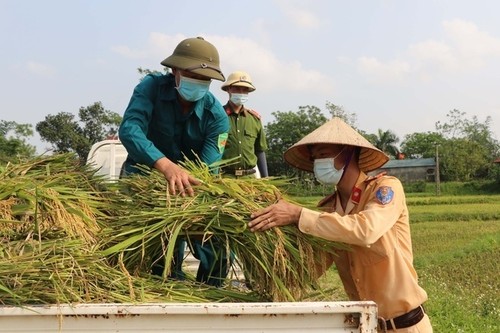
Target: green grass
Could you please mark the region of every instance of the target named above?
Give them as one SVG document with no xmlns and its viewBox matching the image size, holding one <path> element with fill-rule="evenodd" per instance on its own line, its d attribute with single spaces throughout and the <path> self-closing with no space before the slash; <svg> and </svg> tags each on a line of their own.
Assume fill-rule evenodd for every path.
<svg viewBox="0 0 500 333">
<path fill-rule="evenodd" d="M 408 195 L 407 201 L 410 213 L 414 254 L 414 262 L 422 286 L 430 297 L 425 307 L 433 324 L 434 332 L 455 332 L 459 333 L 478 332 L 500 332 L 500 195 L 484 195 L 438 196 Z M 334 266 L 320 282 L 328 292 L 322 295 L 316 295 L 315 300 L 347 300 L 340 280 Z M 321 197 L 294 197 L 297 201 L 313 209 Z"/>
</svg>

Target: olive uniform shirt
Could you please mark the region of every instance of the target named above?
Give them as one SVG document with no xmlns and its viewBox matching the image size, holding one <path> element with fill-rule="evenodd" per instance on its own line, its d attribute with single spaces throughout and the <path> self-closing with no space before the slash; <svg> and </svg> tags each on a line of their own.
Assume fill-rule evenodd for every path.
<svg viewBox="0 0 500 333">
<path fill-rule="evenodd" d="M 259 116 L 254 113 L 254 111 L 242 107 L 239 113 L 235 113 L 228 102 L 224 107 L 228 116 L 230 124 L 230 128 L 228 138 L 223 157 L 225 159 L 240 157 L 239 163 L 230 166 L 231 169 L 241 169 L 245 170 L 254 168 L 257 163 L 257 153 L 266 151 L 268 147 L 262 124 Z"/>
<path fill-rule="evenodd" d="M 175 85 L 175 77 L 171 74 L 165 75 L 147 75 L 135 88 L 123 118 L 119 131 L 119 138 L 127 150 L 128 156 L 125 165 L 125 172 L 130 173 L 136 173 L 139 169 L 131 167 L 135 164 L 142 164 L 152 167 L 159 158 L 166 157 L 176 163 L 185 159 L 194 160 L 198 158 L 203 162 L 209 165 L 221 159 L 229 130 L 229 123 L 225 112 L 220 102 L 209 92 L 201 99 L 193 104 L 192 110 L 187 114 L 183 114 L 181 106 L 178 100 Z"/>
<path fill-rule="evenodd" d="M 338 255 L 331 258 L 335 263 L 347 294 L 350 300 L 371 300 L 377 303 L 379 316 L 388 319 L 402 315 L 416 308 L 427 300 L 427 294 L 419 285 L 416 271 L 413 266 L 413 258 L 408 211 L 402 184 L 397 178 L 386 176 L 368 178 L 366 174 L 361 173 L 353 190 L 345 212 L 335 194 L 324 199 L 320 204 L 327 213 L 318 212 L 304 208 L 301 213 L 299 227 L 302 232 L 329 240 L 350 244 L 350 250 L 337 250 Z"/>
</svg>

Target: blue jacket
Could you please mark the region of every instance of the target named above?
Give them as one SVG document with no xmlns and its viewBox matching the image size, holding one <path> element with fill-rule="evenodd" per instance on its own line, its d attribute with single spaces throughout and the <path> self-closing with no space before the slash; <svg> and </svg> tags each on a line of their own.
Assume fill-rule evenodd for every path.
<svg viewBox="0 0 500 333">
<path fill-rule="evenodd" d="M 229 130 L 229 122 L 226 114 L 220 102 L 209 92 L 200 100 L 193 104 L 193 109 L 186 115 L 182 114 L 175 87 L 175 78 L 172 74 L 162 75 L 154 75 L 150 74 L 145 77 L 135 88 L 123 118 L 119 131 L 119 138 L 127 150 L 128 156 L 125 166 L 125 172 L 139 172 L 136 168 L 130 167 L 135 164 L 142 164 L 152 167 L 159 158 L 166 157 L 176 163 L 184 159 L 184 155 L 191 160 L 195 160 L 197 155 L 201 161 L 209 165 L 221 159 Z"/>
</svg>

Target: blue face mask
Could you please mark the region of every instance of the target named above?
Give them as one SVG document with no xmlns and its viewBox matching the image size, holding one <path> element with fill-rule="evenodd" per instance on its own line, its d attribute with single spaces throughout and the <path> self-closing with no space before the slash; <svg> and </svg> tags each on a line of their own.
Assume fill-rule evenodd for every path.
<svg viewBox="0 0 500 333">
<path fill-rule="evenodd" d="M 181 75 L 179 84 L 177 89 L 182 98 L 187 101 L 194 102 L 199 100 L 205 96 L 209 89 L 211 81 L 199 80 L 191 78 L 185 77 Z"/>
</svg>

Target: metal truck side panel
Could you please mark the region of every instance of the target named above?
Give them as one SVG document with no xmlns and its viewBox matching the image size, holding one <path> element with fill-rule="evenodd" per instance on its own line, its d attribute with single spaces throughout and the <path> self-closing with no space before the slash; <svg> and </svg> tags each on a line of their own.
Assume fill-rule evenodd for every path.
<svg viewBox="0 0 500 333">
<path fill-rule="evenodd" d="M 145 304 L 92 304 L 14 307 L 0 306 L 0 332 L 18 333 L 23 332 L 79 332 L 83 333 L 94 332 L 139 332 L 143 333 L 156 332 L 246 332 L 250 333 L 263 332 L 348 332 L 375 333 L 377 325 L 377 308 L 374 302 L 301 302 L 279 303 L 186 303 Z"/>
</svg>

